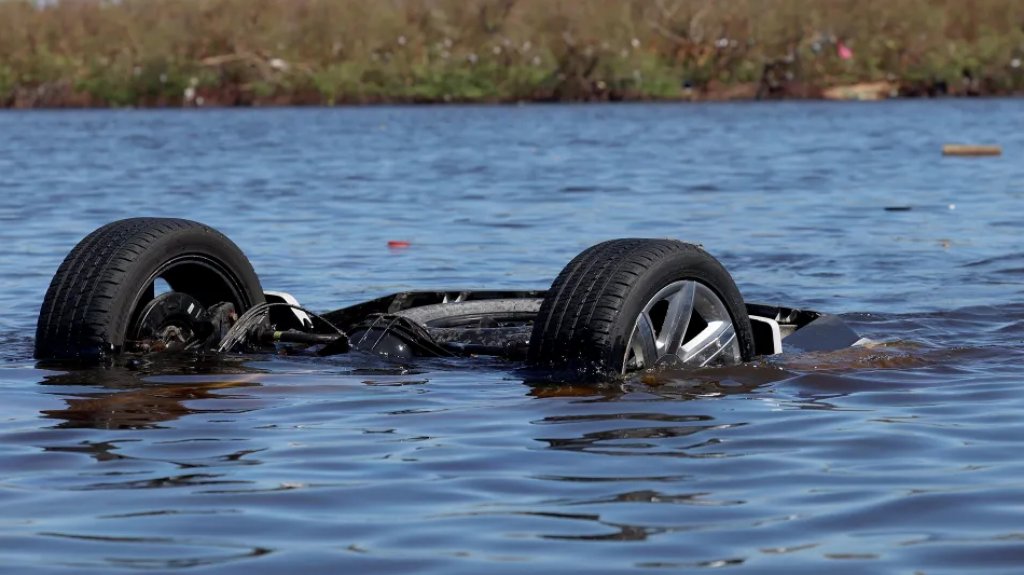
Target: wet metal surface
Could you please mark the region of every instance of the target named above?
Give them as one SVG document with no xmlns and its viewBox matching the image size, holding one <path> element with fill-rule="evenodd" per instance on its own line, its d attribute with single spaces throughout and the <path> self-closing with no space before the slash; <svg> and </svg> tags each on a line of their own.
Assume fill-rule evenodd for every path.
<svg viewBox="0 0 1024 575">
<path fill-rule="evenodd" d="M 117 111 L 0 113 L 0 387 L 0 559 L 11 572 L 54 573 L 166 572 L 537 573 L 677 572 L 721 567 L 743 573 L 1016 573 L 1024 563 L 1024 367 L 1024 205 L 1024 101 L 923 101 L 859 104 L 453 107 L 246 111 Z M 186 216 L 219 227 L 246 251 L 267 288 L 288 291 L 313 310 L 327 310 L 405 288 L 543 289 L 571 257 L 596 241 L 625 236 L 672 237 L 700 243 L 725 263 L 747 300 L 839 312 L 861 333 L 884 343 L 876 347 L 785 356 L 744 366 L 633 379 L 614 386 L 530 386 L 512 364 L 483 359 L 402 366 L 357 354 L 333 358 L 245 357 L 192 362 L 162 357 L 130 369 L 50 371 L 30 359 L 35 317 L 48 281 L 65 253 L 90 230 L 113 219 L 138 215 Z M 943 143 L 997 142 L 1005 152 L 994 158 L 943 158 Z"/>
</svg>

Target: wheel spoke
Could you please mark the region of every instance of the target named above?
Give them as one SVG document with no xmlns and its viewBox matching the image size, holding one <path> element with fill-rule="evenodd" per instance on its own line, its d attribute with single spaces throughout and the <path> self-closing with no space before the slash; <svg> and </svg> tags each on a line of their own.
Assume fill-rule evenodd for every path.
<svg viewBox="0 0 1024 575">
<path fill-rule="evenodd" d="M 623 374 L 628 370 L 661 366 L 671 368 L 680 366 L 701 367 L 713 364 L 733 364 L 742 361 L 739 336 L 727 306 L 713 289 L 693 278 L 670 283 L 653 295 L 636 318 L 623 358 Z M 652 310 L 664 310 L 664 316 L 657 312 L 652 320 Z"/>
<path fill-rule="evenodd" d="M 690 323 L 694 308 L 694 302 L 696 283 L 691 280 L 683 283 L 679 290 L 670 297 L 668 307 L 658 342 L 664 354 L 673 354 L 679 350 Z"/>
<path fill-rule="evenodd" d="M 679 355 L 685 364 L 700 366 L 706 366 L 727 350 L 731 352 L 736 340 L 736 330 L 730 321 L 720 321 L 711 324 L 691 340 L 685 343 L 680 350 Z"/>
<path fill-rule="evenodd" d="M 653 325 L 647 313 L 641 313 L 637 319 L 635 328 L 630 340 L 630 344 L 627 350 L 627 355 L 631 349 L 636 358 L 638 368 L 649 367 L 653 365 L 658 356 L 658 353 Z"/>
</svg>

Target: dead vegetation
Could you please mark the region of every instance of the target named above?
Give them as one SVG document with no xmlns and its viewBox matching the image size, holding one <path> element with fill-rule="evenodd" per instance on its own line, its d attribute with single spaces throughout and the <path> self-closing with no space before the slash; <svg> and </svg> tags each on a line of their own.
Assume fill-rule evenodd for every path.
<svg viewBox="0 0 1024 575">
<path fill-rule="evenodd" d="M 1020 93 L 1024 88 L 1024 3 L 1014 0 L 480 0 L 60 0 L 40 4 L 27 0 L 0 0 L 0 106 L 126 106 L 237 105 L 536 100 L 545 101 L 821 97 L 827 87 L 883 81 L 903 95 Z"/>
</svg>

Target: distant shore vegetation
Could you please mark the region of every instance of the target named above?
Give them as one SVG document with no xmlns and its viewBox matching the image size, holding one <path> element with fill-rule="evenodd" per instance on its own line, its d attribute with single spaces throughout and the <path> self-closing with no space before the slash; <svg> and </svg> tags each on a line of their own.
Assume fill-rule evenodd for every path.
<svg viewBox="0 0 1024 575">
<path fill-rule="evenodd" d="M 921 96 L 928 95 L 1024 95 L 1024 2 L 1017 0 L 205 0 L 0 0 L 0 107 L 328 105 L 372 103 L 656 100 Z"/>
</svg>

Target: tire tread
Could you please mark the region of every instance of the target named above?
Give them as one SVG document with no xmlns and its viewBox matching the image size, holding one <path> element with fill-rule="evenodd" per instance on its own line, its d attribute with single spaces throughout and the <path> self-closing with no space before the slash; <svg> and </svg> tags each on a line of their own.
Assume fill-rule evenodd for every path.
<svg viewBox="0 0 1024 575">
<path fill-rule="evenodd" d="M 588 248 L 571 261 L 555 279 L 538 313 L 532 333 L 528 360 L 533 366 L 545 368 L 566 368 L 588 372 L 608 371 L 610 360 L 608 353 L 613 346 L 614 329 L 619 315 L 631 293 L 644 281 L 645 274 L 665 258 L 682 251 L 714 260 L 698 246 L 674 240 L 628 238 L 607 241 Z M 741 322 L 747 322 L 744 311 Z"/>
<path fill-rule="evenodd" d="M 220 233 L 200 223 L 184 219 L 152 218 L 143 217 L 119 220 L 100 227 L 88 235 L 75 246 L 59 266 L 43 299 L 37 324 L 35 343 L 35 356 L 40 359 L 72 358 L 102 354 L 109 343 L 108 327 L 116 313 L 118 289 L 132 269 L 153 245 L 168 235 L 182 230 L 197 229 L 224 237 Z"/>
</svg>

